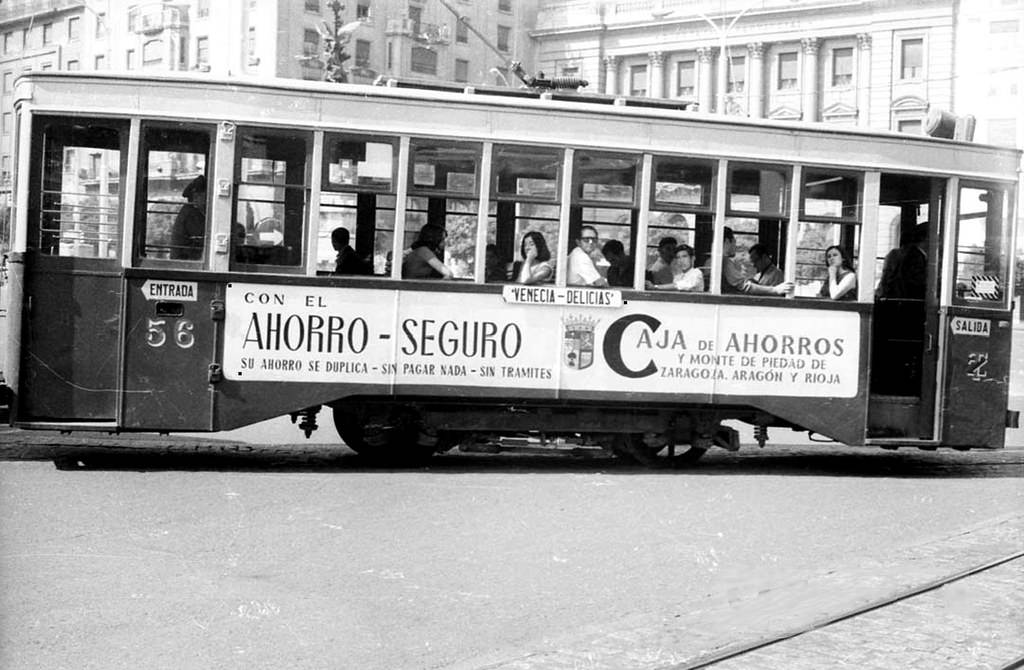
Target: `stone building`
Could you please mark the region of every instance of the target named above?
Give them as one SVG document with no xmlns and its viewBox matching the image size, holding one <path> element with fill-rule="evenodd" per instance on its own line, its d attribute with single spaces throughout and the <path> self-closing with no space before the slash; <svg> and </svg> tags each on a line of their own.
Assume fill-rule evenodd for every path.
<svg viewBox="0 0 1024 670">
<path fill-rule="evenodd" d="M 0 111 L 3 123 L 0 136 L 0 193 L 9 192 L 13 125 L 12 88 L 15 77 L 30 70 L 206 71 L 212 76 L 270 77 L 321 79 L 323 74 L 322 42 L 334 19 L 329 0 L 84 0 L 5 0 L 0 3 Z M 449 4 L 495 47 L 497 54 L 438 0 L 344 0 L 340 18 L 349 38 L 346 49 L 351 59 L 345 63 L 352 82 L 369 83 L 379 76 L 515 86 L 507 70 L 510 62 L 518 59 L 530 67 L 533 46 L 528 30 L 535 22 L 537 0 L 447 0 Z"/>
</svg>

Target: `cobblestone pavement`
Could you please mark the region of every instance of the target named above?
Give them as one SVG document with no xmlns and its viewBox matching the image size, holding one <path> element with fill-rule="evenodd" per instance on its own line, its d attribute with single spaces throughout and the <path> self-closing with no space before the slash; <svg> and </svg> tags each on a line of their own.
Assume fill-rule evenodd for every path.
<svg viewBox="0 0 1024 670">
<path fill-rule="evenodd" d="M 770 583 L 756 573 L 718 597 L 668 604 L 657 613 L 618 617 L 612 612 L 605 622 L 521 647 L 499 650 L 445 667 L 457 670 L 677 670 L 699 665 L 742 645 L 800 631 L 842 613 L 867 606 L 893 595 L 993 561 L 1024 549 L 1024 510 L 1015 510 L 1003 517 L 871 559 L 857 558 L 782 582 Z M 1024 654 L 1024 561 L 1019 560 L 979 575 L 739 657 L 708 665 L 717 670 L 799 670 L 815 668 L 928 669 L 998 668 Z M 205 468 L 290 467 L 352 467 L 351 452 L 340 446 L 317 444 L 259 446 L 215 439 L 149 435 L 115 437 L 102 434 L 76 433 L 72 435 L 0 429 L 0 460 L 56 460 L 61 467 L 75 467 L 80 457 L 130 468 L 138 456 L 143 467 Z M 966 452 L 902 450 L 895 452 L 828 446 L 819 456 L 806 448 L 745 449 L 738 453 L 711 452 L 700 465 L 711 473 L 749 468 L 767 472 L 805 474 L 818 469 L 828 473 L 830 455 L 841 450 L 843 473 L 856 473 L 863 457 L 863 471 L 874 476 L 925 476 L 955 471 L 958 476 L 1024 478 L 1024 450 Z M 440 460 L 444 462 L 466 462 L 457 457 Z"/>
<path fill-rule="evenodd" d="M 466 661 L 452 667 L 461 670 L 600 670 L 683 669 L 699 665 L 732 648 L 800 630 L 841 613 L 880 601 L 903 591 L 1000 559 L 1024 548 L 1024 514 L 1016 514 L 889 555 L 883 559 L 828 567 L 796 583 L 766 584 L 754 578 L 721 599 L 679 604 L 675 617 L 638 617 L 608 623 L 530 651 L 516 650 Z M 706 666 L 719 670 L 817 670 L 824 668 L 962 670 L 966 668 L 998 668 L 1024 654 L 1024 561 L 1019 560 L 977 576 L 776 645 L 744 656 Z"/>
</svg>

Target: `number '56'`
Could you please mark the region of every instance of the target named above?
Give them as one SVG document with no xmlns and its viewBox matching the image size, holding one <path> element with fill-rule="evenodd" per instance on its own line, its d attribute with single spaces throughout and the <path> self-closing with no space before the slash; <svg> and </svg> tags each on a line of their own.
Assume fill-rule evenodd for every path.
<svg viewBox="0 0 1024 670">
<path fill-rule="evenodd" d="M 188 319 L 179 319 L 173 324 L 174 340 L 178 347 L 185 349 L 192 347 L 195 341 L 194 332 L 194 323 Z M 156 348 L 164 346 L 168 338 L 166 330 L 167 319 L 149 319 L 146 334 L 146 341 L 149 346 Z"/>
</svg>

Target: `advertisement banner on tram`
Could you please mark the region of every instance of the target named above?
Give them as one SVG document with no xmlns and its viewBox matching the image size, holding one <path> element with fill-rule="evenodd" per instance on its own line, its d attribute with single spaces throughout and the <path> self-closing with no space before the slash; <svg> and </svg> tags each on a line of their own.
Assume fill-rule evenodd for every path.
<svg viewBox="0 0 1024 670">
<path fill-rule="evenodd" d="M 454 387 L 509 387 L 591 392 L 609 390 L 643 393 L 855 397 L 858 390 L 860 317 L 856 313 L 742 305 L 613 300 L 615 306 L 567 304 L 508 304 L 500 295 L 486 294 L 299 287 L 232 283 L 227 286 L 224 361 L 225 378 L 241 381 L 349 382 Z"/>
</svg>

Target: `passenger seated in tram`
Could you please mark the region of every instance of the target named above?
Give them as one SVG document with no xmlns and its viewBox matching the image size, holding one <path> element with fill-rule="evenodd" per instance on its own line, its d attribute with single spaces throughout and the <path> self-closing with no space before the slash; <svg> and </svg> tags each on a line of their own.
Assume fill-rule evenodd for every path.
<svg viewBox="0 0 1024 670">
<path fill-rule="evenodd" d="M 633 259 L 625 254 L 623 243 L 617 240 L 610 240 L 603 245 L 601 252 L 609 264 L 606 276 L 609 286 L 628 287 L 633 287 L 634 264 Z"/>
<path fill-rule="evenodd" d="M 735 259 L 736 247 L 734 232 L 730 227 L 725 227 L 723 237 L 722 293 L 727 294 L 746 293 L 754 295 L 782 296 L 792 292 L 794 285 L 790 282 L 783 282 L 774 286 L 767 286 L 759 284 L 747 278 Z"/>
<path fill-rule="evenodd" d="M 574 286 L 607 287 L 608 283 L 598 270 L 591 255 L 592 251 L 596 249 L 598 238 L 596 229 L 591 226 L 582 226 L 580 236 L 576 240 L 576 245 L 569 255 L 568 262 L 567 285 Z"/>
<path fill-rule="evenodd" d="M 335 268 L 333 274 L 338 275 L 367 275 L 372 274 L 372 267 L 367 261 L 359 257 L 355 250 L 350 246 L 350 233 L 345 227 L 337 227 L 332 231 L 331 238 L 332 245 L 337 253 Z"/>
<path fill-rule="evenodd" d="M 688 245 L 684 244 L 677 246 L 671 267 L 673 274 L 673 281 L 665 284 L 656 284 L 652 282 L 647 282 L 647 289 L 664 290 L 673 290 L 689 292 L 703 292 L 705 288 L 704 276 L 699 268 L 694 267 L 695 251 Z"/>
<path fill-rule="evenodd" d="M 520 247 L 522 261 L 518 262 L 514 272 L 517 283 L 526 284 L 535 284 L 550 281 L 555 274 L 551 263 L 550 252 L 545 239 L 539 231 L 530 231 L 523 236 Z"/>
<path fill-rule="evenodd" d="M 171 230 L 171 245 L 170 256 L 175 259 L 198 260 L 202 258 L 205 241 L 206 219 L 206 175 L 199 175 L 190 182 L 182 191 L 182 197 L 188 201 L 180 209 L 177 214 Z"/>
<path fill-rule="evenodd" d="M 764 286 L 776 286 L 780 284 L 784 281 L 784 273 L 774 262 L 766 246 L 760 243 L 756 243 L 749 248 L 748 254 L 750 260 L 757 272 L 751 279 L 752 283 Z"/>
<path fill-rule="evenodd" d="M 438 257 L 442 252 L 446 235 L 444 228 L 435 224 L 428 223 L 421 228 L 416 240 L 405 254 L 402 263 L 402 279 L 448 279 L 453 277 L 453 272 Z"/>
<path fill-rule="evenodd" d="M 927 271 L 927 255 L 924 249 L 928 238 L 928 224 L 919 224 L 909 230 L 902 235 L 899 248 L 891 250 L 886 256 L 876 294 L 876 299 L 906 299 L 923 300 L 925 296 Z"/>
<path fill-rule="evenodd" d="M 677 244 L 677 240 L 673 237 L 668 236 L 661 239 L 658 245 L 658 257 L 648 269 L 648 277 L 651 282 L 656 285 L 662 285 L 671 284 L 674 279 L 673 271 L 671 266 L 673 261 Z"/>
<path fill-rule="evenodd" d="M 852 301 L 857 300 L 856 289 L 856 274 L 846 253 L 838 246 L 833 245 L 827 248 L 825 253 L 828 276 L 823 284 L 818 297 L 829 298 L 833 300 Z"/>
</svg>

